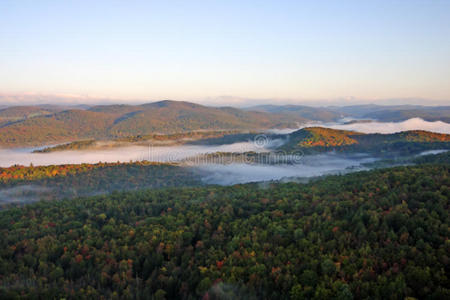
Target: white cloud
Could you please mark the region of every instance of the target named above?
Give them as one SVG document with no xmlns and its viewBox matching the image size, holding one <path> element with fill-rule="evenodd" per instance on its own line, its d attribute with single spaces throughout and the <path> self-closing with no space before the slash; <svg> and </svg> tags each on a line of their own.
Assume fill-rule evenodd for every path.
<svg viewBox="0 0 450 300">
<path fill-rule="evenodd" d="M 223 165 L 221 164 L 207 164 L 196 167 L 202 173 L 204 182 L 211 184 L 217 184 L 228 185 L 242 183 L 263 181 L 278 180 L 291 177 L 302 177 L 306 178 L 330 174 L 334 174 L 365 169 L 361 164 L 375 161 L 375 159 L 366 155 L 344 155 L 329 153 L 323 154 L 304 156 L 298 164 L 265 165 L 259 164 L 248 164 L 236 163 Z"/>
<path fill-rule="evenodd" d="M 418 118 L 414 118 L 401 122 L 377 122 L 361 123 L 345 124 L 325 125 L 321 125 L 321 126 L 330 128 L 346 130 L 351 130 L 360 132 L 365 133 L 394 133 L 403 131 L 414 130 L 424 130 L 433 132 L 450 134 L 450 124 L 440 121 L 431 122 Z"/>
<path fill-rule="evenodd" d="M 63 151 L 59 152 L 43 153 L 31 153 L 32 149 L 0 149 L 0 167 L 8 167 L 15 164 L 24 165 L 26 166 L 32 164 L 36 166 L 41 165 L 93 163 L 104 162 L 123 162 L 147 160 L 158 162 L 175 162 L 190 157 L 202 154 L 218 152 L 245 152 L 250 151 L 261 152 L 268 151 L 264 148 L 259 147 L 254 142 L 241 142 L 239 143 L 229 144 L 214 146 L 204 146 L 196 145 L 151 147 L 141 146 L 135 146 L 96 150 Z M 269 147 L 273 145 L 269 143 L 264 147 Z M 273 141 L 277 143 L 280 141 Z"/>
</svg>

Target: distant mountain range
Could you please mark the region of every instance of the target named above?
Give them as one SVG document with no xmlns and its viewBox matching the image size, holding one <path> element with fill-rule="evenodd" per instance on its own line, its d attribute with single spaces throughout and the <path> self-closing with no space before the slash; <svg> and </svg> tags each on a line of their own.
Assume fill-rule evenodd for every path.
<svg viewBox="0 0 450 300">
<path fill-rule="evenodd" d="M 336 121 L 345 117 L 364 119 L 369 119 L 387 122 L 398 122 L 414 118 L 421 118 L 427 121 L 442 121 L 450 124 L 450 106 L 430 106 L 408 105 L 397 105 L 393 106 L 373 105 L 337 106 L 317 107 L 313 107 L 298 105 L 260 105 L 247 108 L 249 110 L 253 110 L 267 112 L 283 113 L 300 116 L 307 119 L 327 122 Z"/>
<path fill-rule="evenodd" d="M 388 122 L 397 122 L 406 120 L 412 118 L 421 118 L 427 121 L 442 121 L 450 124 L 450 106 L 430 106 L 408 105 L 385 106 L 375 105 L 358 105 L 356 106 L 332 107 L 328 107 L 328 109 L 350 116 L 363 119 L 371 119 Z"/>
<path fill-rule="evenodd" d="M 279 106 L 275 105 L 260 105 L 247 108 L 247 110 L 259 111 L 263 112 L 272 113 L 278 113 L 285 114 L 291 116 L 295 116 L 307 119 L 313 121 L 330 122 L 337 121 L 347 116 L 351 115 L 346 113 L 339 111 L 335 109 L 331 109 L 324 107 L 312 107 L 300 105 L 283 105 Z"/>
<path fill-rule="evenodd" d="M 188 102 L 166 100 L 157 102 L 139 105 L 60 106 L 55 105 L 21 106 L 6 107 L 0 110 L 0 147 L 33 146 L 74 141 L 82 139 L 113 139 L 133 136 L 153 134 L 170 134 L 197 131 L 220 130 L 229 130 L 252 131 L 274 128 L 295 128 L 302 124 L 314 122 L 335 122 L 343 118 L 374 119 L 382 121 L 401 121 L 415 117 L 419 117 L 429 121 L 439 121 L 450 122 L 450 106 L 440 107 L 410 106 L 387 106 L 367 105 L 340 107 L 313 107 L 297 105 L 263 105 L 242 109 L 230 107 L 210 107 Z"/>
</svg>

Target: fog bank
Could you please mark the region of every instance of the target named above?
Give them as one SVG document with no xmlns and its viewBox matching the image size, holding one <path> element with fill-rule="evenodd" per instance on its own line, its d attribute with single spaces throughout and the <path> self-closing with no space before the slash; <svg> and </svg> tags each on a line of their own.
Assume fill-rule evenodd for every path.
<svg viewBox="0 0 450 300">
<path fill-rule="evenodd" d="M 430 150 L 424 151 L 416 155 L 417 156 L 433 155 L 438 154 L 444 153 L 450 151 L 450 150 L 444 149 L 440 149 L 442 150 Z"/>
<path fill-rule="evenodd" d="M 328 154 L 309 155 L 303 157 L 300 163 L 296 164 L 270 165 L 237 163 L 224 165 L 218 164 L 209 164 L 196 167 L 205 183 L 210 184 L 230 185 L 234 184 L 263 181 L 278 180 L 289 177 L 311 177 L 367 169 L 361 164 L 366 163 L 374 162 L 376 159 L 363 154 L 351 155 L 346 155 L 330 153 Z"/>
<path fill-rule="evenodd" d="M 402 122 L 378 122 L 376 121 L 364 123 L 341 124 L 329 125 L 321 125 L 321 126 L 330 128 L 346 130 L 351 130 L 364 133 L 394 133 L 403 131 L 414 130 L 422 130 L 435 132 L 440 133 L 450 134 L 450 124 L 440 121 L 431 122 L 418 118 L 413 118 Z"/>
<path fill-rule="evenodd" d="M 8 188 L 0 189 L 0 204 L 13 203 L 25 203 L 37 201 L 45 197 L 50 194 L 52 190 L 46 187 L 35 185 L 22 185 Z"/>
<path fill-rule="evenodd" d="M 266 133 L 279 134 L 289 134 L 303 128 L 320 126 L 321 127 L 355 131 L 365 133 L 383 133 L 385 134 L 411 130 L 422 130 L 440 133 L 450 134 L 450 124 L 442 121 L 436 121 L 432 122 L 426 121 L 420 118 L 412 118 L 401 122 L 387 122 L 373 121 L 357 123 L 357 122 L 349 124 L 339 123 L 323 123 L 317 122 L 311 123 L 307 123 L 300 125 L 296 128 L 274 129 L 267 130 Z M 345 118 L 340 121 L 343 122 L 347 122 L 351 120 L 358 120 L 353 118 L 349 119 Z"/>
<path fill-rule="evenodd" d="M 32 163 L 34 166 L 65 164 L 96 163 L 100 162 L 123 162 L 147 160 L 157 162 L 176 162 L 183 159 L 201 154 L 220 152 L 245 152 L 249 151 L 260 152 L 268 151 L 268 147 L 274 146 L 270 144 L 261 146 L 256 143 L 250 142 L 241 142 L 232 144 L 213 146 L 194 145 L 172 146 L 134 146 L 128 147 L 97 150 L 88 150 L 66 151 L 43 153 L 31 153 L 32 149 L 23 150 L 25 149 L 0 149 L 0 167 L 8 167 L 16 164 L 28 166 Z"/>
</svg>

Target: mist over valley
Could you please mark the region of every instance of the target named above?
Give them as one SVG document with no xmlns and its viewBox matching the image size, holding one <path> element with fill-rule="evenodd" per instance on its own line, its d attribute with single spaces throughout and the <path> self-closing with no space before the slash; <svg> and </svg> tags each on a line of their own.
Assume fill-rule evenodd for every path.
<svg viewBox="0 0 450 300">
<path fill-rule="evenodd" d="M 193 136 L 184 134 L 171 136 L 157 135 L 128 138 L 115 141 L 90 140 L 50 146 L 0 149 L 0 166 L 6 170 L 15 166 L 27 166 L 42 167 L 56 165 L 95 165 L 100 162 L 106 166 L 96 170 L 69 176 L 70 179 L 58 176 L 29 181 L 15 181 L 0 188 L 2 195 L 0 199 L 3 203 L 22 203 L 44 199 L 53 199 L 56 194 L 66 197 L 86 196 L 109 193 L 113 191 L 171 186 L 175 181 L 161 182 L 162 178 L 179 173 L 185 185 L 230 185 L 266 181 L 295 181 L 327 175 L 341 174 L 381 167 L 411 164 L 415 157 L 442 153 L 450 149 L 446 133 L 450 132 L 449 124 L 439 121 L 431 122 L 416 118 L 400 122 L 381 122 L 377 121 L 320 123 L 297 124 L 297 129 L 275 129 L 256 131 L 252 133 L 226 132 L 204 132 Z M 139 170 L 131 175 L 129 168 L 141 162 L 155 164 L 157 166 L 138 166 Z M 109 177 L 107 186 L 93 176 L 97 171 Z M 163 174 L 158 170 L 165 165 L 173 169 L 167 174 Z M 127 171 L 120 175 L 119 166 Z M 91 180 L 91 184 L 83 184 L 87 180 Z M 136 179 L 129 183 L 132 177 Z"/>
</svg>

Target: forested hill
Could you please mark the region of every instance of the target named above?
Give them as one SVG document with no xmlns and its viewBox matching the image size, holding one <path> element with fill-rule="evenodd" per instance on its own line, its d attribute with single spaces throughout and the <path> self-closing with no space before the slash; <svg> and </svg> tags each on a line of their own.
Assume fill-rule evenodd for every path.
<svg viewBox="0 0 450 300">
<path fill-rule="evenodd" d="M 282 148 L 289 151 L 301 150 L 307 152 L 336 150 L 337 151 L 358 151 L 376 153 L 392 151 L 393 152 L 414 152 L 432 149 L 450 149 L 450 135 L 424 131 L 421 130 L 407 131 L 391 134 L 367 134 L 351 131 L 341 130 L 319 127 L 309 127 L 297 131 L 290 134 L 288 141 Z"/>
<path fill-rule="evenodd" d="M 73 109 L 53 112 L 38 110 L 28 107 L 20 109 L 7 108 L 0 112 L 0 119 L 3 115 L 4 124 L 0 124 L 0 146 L 38 145 L 73 141 L 81 139 L 107 139 L 160 133 L 165 134 L 185 132 L 200 130 L 249 130 L 254 129 L 294 127 L 300 122 L 304 122 L 308 120 L 297 116 L 250 111 L 245 111 L 229 107 L 209 107 L 187 102 L 167 101 L 138 105 L 114 105 L 96 106 L 86 109 Z"/>
<path fill-rule="evenodd" d="M 55 105 L 25 106 L 7 107 L 0 110 L 0 147 L 39 146 L 89 139 L 122 139 L 137 136 L 177 134 L 198 131 L 227 131 L 231 130 L 248 131 L 277 128 L 298 128 L 300 124 L 315 122 L 335 122 L 345 117 L 350 117 L 374 119 L 385 121 L 401 121 L 414 117 L 419 117 L 429 121 L 448 121 L 449 107 L 397 106 L 378 106 L 374 105 L 342 107 L 311 107 L 299 105 L 263 105 L 242 109 L 230 107 L 210 107 L 188 102 L 165 100 L 157 102 L 138 105 L 61 106 Z"/>
<path fill-rule="evenodd" d="M 264 185 L 248 184 L 229 187 L 206 187 L 151 190 L 61 201 L 41 202 L 0 212 L 0 298 L 70 298 L 175 299 L 218 299 L 225 296 L 230 299 L 405 299 L 410 296 L 419 299 L 450 299 L 448 244 L 450 221 L 449 213 L 450 181 L 448 166 L 429 165 L 417 167 L 402 167 L 330 177 L 306 185 L 293 183 Z"/>
</svg>

